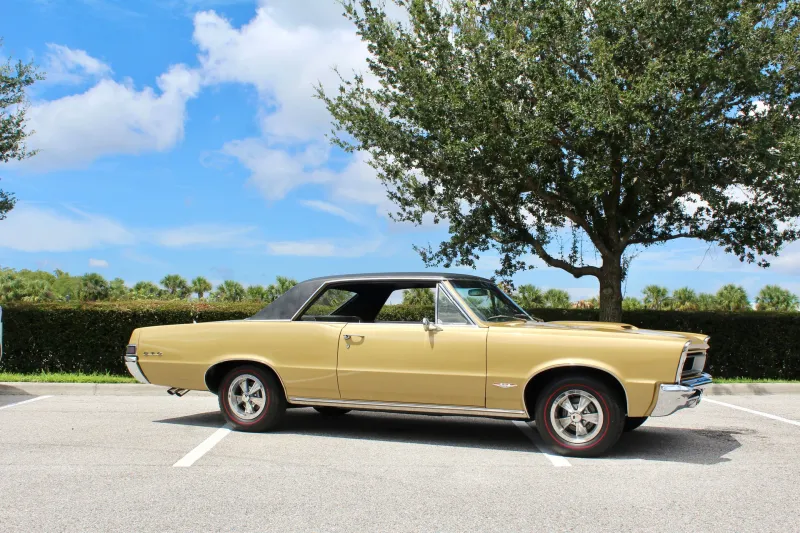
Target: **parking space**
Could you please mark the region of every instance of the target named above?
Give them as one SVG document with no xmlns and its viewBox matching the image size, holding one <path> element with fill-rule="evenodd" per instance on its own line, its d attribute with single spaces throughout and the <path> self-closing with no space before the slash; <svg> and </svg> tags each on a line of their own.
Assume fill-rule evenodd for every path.
<svg viewBox="0 0 800 533">
<path fill-rule="evenodd" d="M 521 531 L 544 530 L 573 531 L 629 530 L 648 531 L 788 531 L 795 527 L 789 510 L 795 507 L 800 464 L 795 453 L 800 427 L 726 405 L 800 421 L 800 395 L 721 396 L 670 417 L 653 420 L 623 438 L 606 458 L 555 460 L 537 447 L 537 435 L 510 421 L 355 412 L 336 418 L 323 417 L 310 409 L 290 409 L 281 431 L 265 434 L 226 432 L 214 396 L 190 394 L 180 399 L 167 396 L 0 396 L 0 521 L 3 531 L 201 531 L 205 530 L 336 531 Z"/>
</svg>

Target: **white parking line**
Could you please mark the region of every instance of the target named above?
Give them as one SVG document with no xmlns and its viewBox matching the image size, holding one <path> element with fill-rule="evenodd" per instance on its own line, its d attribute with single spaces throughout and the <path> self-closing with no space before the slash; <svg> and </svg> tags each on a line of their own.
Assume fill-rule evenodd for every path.
<svg viewBox="0 0 800 533">
<path fill-rule="evenodd" d="M 727 403 L 715 400 L 704 398 L 703 401 L 728 407 L 750 413 L 758 415 L 775 420 L 797 426 L 800 426 L 800 422 L 788 419 L 775 415 L 750 409 Z"/>
<path fill-rule="evenodd" d="M 190 467 L 206 453 L 210 450 L 230 433 L 232 429 L 226 425 L 219 429 L 204 441 L 187 454 L 173 465 L 173 467 Z"/>
<path fill-rule="evenodd" d="M 52 397 L 52 395 L 46 395 L 44 396 L 40 396 L 30 399 L 18 402 L 3 406 L 0 406 L 0 410 L 6 409 L 12 407 L 29 403 L 48 398 Z"/>
<path fill-rule="evenodd" d="M 526 422 L 513 420 L 513 422 L 521 432 L 527 436 L 537 449 L 541 453 L 556 467 L 568 467 L 572 466 L 566 458 L 548 453 L 540 444 L 539 438 L 532 429 Z"/>
</svg>

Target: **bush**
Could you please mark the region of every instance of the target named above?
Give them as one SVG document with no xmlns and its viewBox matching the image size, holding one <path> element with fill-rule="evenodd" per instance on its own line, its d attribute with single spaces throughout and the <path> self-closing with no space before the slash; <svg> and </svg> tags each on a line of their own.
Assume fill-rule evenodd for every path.
<svg viewBox="0 0 800 533">
<path fill-rule="evenodd" d="M 131 301 L 72 305 L 66 304 L 17 304 L 4 307 L 4 355 L 0 365 L 1 371 L 30 373 L 47 372 L 69 372 L 127 374 L 121 356 L 134 328 L 154 325 L 241 319 L 254 315 L 263 305 L 258 303 L 199 303 L 180 301 Z M 712 337 L 707 369 L 713 375 L 719 377 L 746 377 L 754 379 L 800 379 L 800 314 L 791 313 L 743 312 L 739 313 L 660 311 L 635 310 L 623 312 L 623 320 L 641 328 L 705 333 Z M 433 318 L 433 307 L 396 305 L 385 308 L 378 319 L 389 321 L 421 321 L 423 317 Z M 565 320 L 597 320 L 599 311 L 592 309 L 546 309 L 531 309 L 533 315 L 548 321 Z"/>
</svg>

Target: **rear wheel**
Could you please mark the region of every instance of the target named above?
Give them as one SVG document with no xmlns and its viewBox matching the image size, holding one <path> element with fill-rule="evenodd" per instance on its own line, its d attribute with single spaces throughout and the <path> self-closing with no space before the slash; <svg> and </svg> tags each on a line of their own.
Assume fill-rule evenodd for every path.
<svg viewBox="0 0 800 533">
<path fill-rule="evenodd" d="M 350 412 L 350 409 L 338 408 L 337 407 L 319 406 L 314 408 L 319 414 L 330 417 L 334 417 L 341 416 Z"/>
<path fill-rule="evenodd" d="M 649 417 L 627 417 L 625 421 L 624 428 L 624 432 L 629 432 L 634 430 L 641 426 Z"/>
<path fill-rule="evenodd" d="M 231 370 L 222 380 L 218 394 L 220 409 L 230 425 L 235 429 L 240 431 L 257 432 L 271 430 L 279 424 L 285 413 L 286 401 L 280 384 L 274 376 L 260 367 L 253 365 L 242 365 Z"/>
<path fill-rule="evenodd" d="M 590 376 L 577 375 L 560 378 L 550 383 L 541 391 L 536 403 L 535 414 L 536 426 L 542 438 L 557 454 L 581 457 L 594 457 L 602 454 L 617 442 L 623 430 L 625 415 L 622 403 L 615 392 L 603 382 Z"/>
</svg>

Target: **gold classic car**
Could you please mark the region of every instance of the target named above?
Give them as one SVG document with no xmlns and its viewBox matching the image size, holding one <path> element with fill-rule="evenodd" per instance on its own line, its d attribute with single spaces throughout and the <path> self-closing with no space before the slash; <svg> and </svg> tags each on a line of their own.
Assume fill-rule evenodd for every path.
<svg viewBox="0 0 800 533">
<path fill-rule="evenodd" d="M 477 416 L 534 421 L 543 440 L 559 454 L 594 457 L 608 450 L 625 430 L 633 430 L 651 416 L 665 416 L 699 403 L 703 388 L 712 381 L 704 369 L 709 338 L 701 334 L 643 330 L 627 324 L 584 322 L 543 322 L 530 316 L 488 279 L 463 274 L 393 273 L 332 276 L 303 281 L 252 317 L 242 320 L 140 328 L 134 331 L 124 359 L 131 374 L 141 382 L 171 387 L 168 392 L 180 396 L 191 390 L 208 390 L 218 395 L 220 408 L 232 428 L 244 431 L 266 431 L 277 427 L 289 407 L 312 407 L 324 416 L 338 416 L 355 409 L 442 415 Z M 392 305 L 401 301 L 404 290 L 431 290 L 433 303 L 421 321 L 393 321 Z"/>
</svg>

